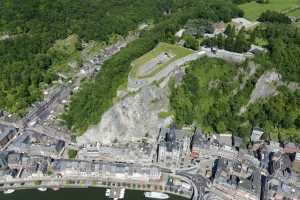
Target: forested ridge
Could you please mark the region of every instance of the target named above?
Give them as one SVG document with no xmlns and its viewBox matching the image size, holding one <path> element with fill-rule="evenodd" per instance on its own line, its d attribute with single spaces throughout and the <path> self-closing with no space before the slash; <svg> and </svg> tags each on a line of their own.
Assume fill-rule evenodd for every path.
<svg viewBox="0 0 300 200">
<path fill-rule="evenodd" d="M 141 38 L 135 41 L 119 53 L 114 56 L 108 61 L 104 63 L 101 73 L 98 74 L 95 81 L 93 82 L 86 83 L 77 94 L 73 96 L 71 104 L 69 108 L 63 117 L 67 123 L 68 126 L 75 131 L 81 133 L 87 129 L 89 125 L 99 122 L 103 113 L 112 106 L 113 100 L 119 86 L 126 84 L 128 75 L 131 68 L 131 62 L 141 56 L 155 47 L 158 42 L 164 42 L 175 43 L 175 33 L 186 23 L 188 19 L 199 18 L 208 19 L 214 21 L 228 21 L 233 17 L 241 16 L 241 11 L 230 1 L 214 1 L 209 3 L 205 1 L 188 0 L 186 1 L 179 1 L 171 6 L 172 13 L 155 25 L 153 29 L 142 34 Z"/>
<path fill-rule="evenodd" d="M 26 114 L 26 108 L 32 103 L 41 98 L 41 88 L 50 84 L 57 79 L 57 65 L 64 64 L 63 60 L 65 55 L 58 55 L 62 52 L 56 52 L 53 54 L 50 50 L 57 40 L 64 39 L 73 34 L 78 35 L 79 39 L 76 51 L 81 52 L 81 40 L 86 42 L 93 40 L 100 42 L 109 41 L 112 35 L 119 35 L 124 36 L 130 31 L 135 30 L 140 23 L 150 23 L 154 24 L 172 18 L 175 13 L 184 11 L 188 12 L 196 6 L 201 4 L 203 1 L 183 0 L 179 0 L 175 1 L 171 0 L 123 0 L 119 1 L 113 0 L 50 0 L 29 0 L 25 1 L 19 0 L 4 0 L 0 2 L 0 38 L 9 36 L 9 39 L 0 39 L 0 58 L 1 62 L 0 71 L 0 108 L 21 115 Z M 214 17 L 215 20 L 228 20 L 239 10 L 231 4 L 230 1 L 225 1 L 226 6 L 223 8 L 224 1 L 215 1 L 213 4 L 215 11 L 222 11 L 223 16 L 217 16 L 210 10 L 200 9 L 198 14 L 204 17 L 209 16 Z M 166 24 L 166 28 L 178 25 Z M 203 4 L 203 8 L 208 6 Z M 57 58 L 63 58 L 58 61 Z M 156 40 L 160 39 L 159 35 Z"/>
<path fill-rule="evenodd" d="M 32 103 L 41 97 L 41 85 L 46 85 L 57 79 L 57 75 L 51 67 L 58 63 L 56 58 L 64 56 L 55 54 L 49 50 L 57 40 L 66 38 L 72 34 L 77 34 L 79 37 L 78 51 L 80 51 L 80 40 L 88 41 L 93 40 L 102 42 L 108 41 L 112 34 L 125 35 L 130 31 L 136 29 L 139 23 L 150 20 L 154 22 L 163 17 L 165 6 L 158 0 L 151 1 L 147 0 L 142 0 L 138 1 L 132 0 L 113 1 L 101 0 L 87 0 L 83 1 L 77 0 L 29 0 L 25 1 L 19 0 L 4 0 L 0 2 L 0 37 L 8 35 L 9 39 L 0 40 L 0 108 L 22 115 L 26 112 L 26 108 Z"/>
<path fill-rule="evenodd" d="M 300 90 L 290 91 L 285 85 L 279 88 L 276 96 L 272 96 L 258 101 L 249 105 L 246 112 L 241 113 L 241 108 L 247 104 L 258 79 L 267 68 L 260 67 L 255 74 L 248 79 L 243 89 L 239 89 L 246 75 L 241 73 L 240 69 L 247 71 L 246 64 L 239 66 L 233 65 L 217 59 L 205 58 L 191 63 L 191 66 L 187 69 L 183 84 L 177 87 L 172 86 L 170 99 L 171 107 L 175 115 L 176 124 L 181 127 L 188 125 L 196 125 L 203 128 L 206 133 L 222 133 L 229 132 L 244 138 L 245 142 L 249 140 L 252 127 L 262 127 L 272 139 L 277 140 L 286 141 L 290 140 L 300 142 L 300 136 L 299 132 L 300 126 Z"/>
<path fill-rule="evenodd" d="M 183 84 L 177 87 L 172 87 L 172 93 L 170 98 L 171 108 L 175 116 L 175 121 L 179 126 L 190 125 L 194 124 L 205 129 L 206 132 L 215 133 L 222 133 L 229 132 L 242 137 L 245 141 L 249 141 L 251 129 L 254 127 L 259 127 L 263 128 L 271 139 L 283 142 L 290 141 L 300 142 L 300 92 L 299 88 L 300 76 L 300 35 L 299 28 L 292 24 L 284 14 L 267 11 L 260 16 L 259 20 L 263 23 L 253 30 L 247 31 L 243 29 L 238 32 L 232 31 L 232 27 L 228 26 L 225 32 L 225 36 L 219 34 L 217 37 L 204 40 L 204 44 L 226 49 L 227 50 L 239 52 L 245 52 L 250 48 L 250 44 L 257 44 L 263 46 L 268 53 L 258 54 L 253 61 L 258 68 L 253 76 L 252 74 L 244 84 L 243 82 L 248 75 L 249 71 L 248 65 L 252 65 L 247 62 L 240 66 L 226 63 L 224 61 L 213 59 L 206 59 L 193 62 L 186 72 Z M 287 83 L 278 87 L 275 94 L 248 104 L 252 93 L 259 78 L 265 73 L 270 71 L 274 71 L 282 76 L 281 81 Z M 297 85 L 292 89 L 286 86 L 290 83 Z M 248 108 L 243 112 L 241 111 L 246 104 Z M 243 50 L 244 43 L 249 46 Z M 273 82 L 274 87 L 279 83 Z M 241 73 L 241 70 L 246 72 L 246 74 Z"/>
</svg>

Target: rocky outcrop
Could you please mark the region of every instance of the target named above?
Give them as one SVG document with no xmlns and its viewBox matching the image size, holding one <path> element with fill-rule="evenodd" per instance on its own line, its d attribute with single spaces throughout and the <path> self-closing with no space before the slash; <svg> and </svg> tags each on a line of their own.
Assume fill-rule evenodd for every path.
<svg viewBox="0 0 300 200">
<path fill-rule="evenodd" d="M 240 114 L 246 112 L 249 105 L 256 102 L 261 99 L 267 98 L 268 97 L 277 95 L 278 91 L 277 90 L 278 87 L 284 83 L 281 80 L 282 78 L 280 74 L 274 71 L 267 71 L 262 75 L 261 75 L 259 79 L 257 81 L 255 87 L 252 92 L 249 100 L 248 104 L 240 108 Z"/>
<path fill-rule="evenodd" d="M 88 129 L 85 134 L 77 138 L 78 144 L 83 144 L 99 142 L 108 145 L 115 142 L 126 143 L 134 142 L 142 139 L 146 139 L 152 141 L 156 138 L 160 127 L 165 126 L 171 123 L 170 119 L 160 119 L 158 115 L 162 111 L 167 111 L 169 107 L 168 94 L 168 87 L 160 88 L 154 85 L 150 85 L 142 88 L 137 94 L 123 98 L 123 99 L 108 110 L 103 116 L 99 124 Z"/>
<path fill-rule="evenodd" d="M 269 97 L 276 96 L 278 93 L 278 88 L 281 86 L 286 86 L 289 91 L 294 92 L 300 88 L 299 84 L 296 82 L 292 82 L 284 81 L 281 74 L 280 74 L 274 70 L 270 71 L 266 71 L 260 76 L 255 85 L 255 87 L 251 93 L 248 103 L 240 108 L 240 114 L 242 114 L 246 112 L 249 105 L 255 103 L 260 100 L 265 99 Z M 240 90 L 242 90 L 247 82 L 244 80 L 248 80 L 253 74 L 254 76 L 256 69 L 260 66 L 255 64 L 251 62 L 249 63 L 250 69 L 249 67 L 250 71 L 246 77 L 245 78 L 240 86 Z"/>
<path fill-rule="evenodd" d="M 249 102 L 250 103 L 254 103 L 258 100 L 264 98 L 278 94 L 277 93 L 277 88 L 280 84 L 281 86 L 281 75 L 276 72 L 272 71 L 268 71 L 270 72 L 265 72 L 258 80 L 255 86 L 255 88 L 252 92 Z"/>
</svg>

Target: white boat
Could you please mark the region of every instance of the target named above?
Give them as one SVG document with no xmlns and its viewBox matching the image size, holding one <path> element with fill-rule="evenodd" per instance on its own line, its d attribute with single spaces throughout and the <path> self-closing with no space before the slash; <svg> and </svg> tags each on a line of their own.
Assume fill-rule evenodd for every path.
<svg viewBox="0 0 300 200">
<path fill-rule="evenodd" d="M 123 199 L 125 195 L 125 188 L 122 188 L 120 192 L 120 199 Z"/>
<path fill-rule="evenodd" d="M 108 197 L 110 196 L 110 189 L 106 189 L 106 191 L 105 196 Z"/>
<path fill-rule="evenodd" d="M 48 188 L 38 188 L 38 190 L 43 192 L 48 190 L 46 189 Z"/>
<path fill-rule="evenodd" d="M 2 193 L 6 194 L 10 194 L 14 192 L 16 190 L 10 189 L 6 190 Z"/>
<path fill-rule="evenodd" d="M 144 194 L 146 198 L 162 199 L 168 199 L 169 197 L 169 195 L 163 193 L 157 192 L 145 192 Z"/>
</svg>

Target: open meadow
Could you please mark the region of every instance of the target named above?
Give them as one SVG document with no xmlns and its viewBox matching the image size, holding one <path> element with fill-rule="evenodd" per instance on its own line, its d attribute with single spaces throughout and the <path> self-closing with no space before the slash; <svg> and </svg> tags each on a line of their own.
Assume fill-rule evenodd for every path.
<svg viewBox="0 0 300 200">
<path fill-rule="evenodd" d="M 287 12 L 290 10 L 292 10 L 298 7 L 300 7 L 300 1 L 298 0 L 269 0 L 271 1 L 267 4 L 260 4 L 255 2 L 255 1 L 248 3 L 243 4 L 239 6 L 245 13 L 245 17 L 250 20 L 257 20 L 257 19 L 261 14 L 262 13 L 268 10 L 276 11 L 281 12 Z"/>
</svg>

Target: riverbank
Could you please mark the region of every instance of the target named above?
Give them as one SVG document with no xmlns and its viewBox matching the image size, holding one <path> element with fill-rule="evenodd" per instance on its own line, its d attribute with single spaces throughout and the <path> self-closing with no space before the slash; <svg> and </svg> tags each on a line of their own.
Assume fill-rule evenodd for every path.
<svg viewBox="0 0 300 200">
<path fill-rule="evenodd" d="M 103 188 L 88 188 L 84 189 L 61 189 L 58 191 L 54 191 L 50 189 L 49 189 L 45 192 L 41 192 L 37 190 L 20 190 L 15 192 L 11 194 L 5 194 L 1 193 L 0 195 L 0 199 L 3 200 L 39 200 L 84 200 L 103 200 L 108 199 L 105 195 L 105 189 Z M 140 191 L 126 190 L 125 195 L 125 200 L 141 200 L 146 199 L 144 196 L 144 192 Z M 170 195 L 170 200 L 185 200 L 185 198 L 177 196 Z"/>
</svg>

